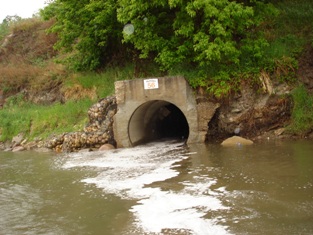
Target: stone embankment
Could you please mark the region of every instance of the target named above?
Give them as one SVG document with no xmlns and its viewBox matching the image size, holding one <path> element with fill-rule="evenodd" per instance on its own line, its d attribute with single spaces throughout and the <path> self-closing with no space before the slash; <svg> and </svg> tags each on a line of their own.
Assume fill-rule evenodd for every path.
<svg viewBox="0 0 313 235">
<path fill-rule="evenodd" d="M 67 133 L 57 136 L 52 137 L 46 141 L 45 146 L 50 149 L 53 149 L 57 152 L 70 152 L 77 151 L 83 149 L 98 149 L 104 144 L 110 144 L 115 146 L 113 131 L 113 117 L 116 112 L 116 100 L 114 96 L 112 96 L 102 99 L 92 106 L 88 111 L 89 122 L 86 126 L 83 131 L 77 132 Z"/>
</svg>

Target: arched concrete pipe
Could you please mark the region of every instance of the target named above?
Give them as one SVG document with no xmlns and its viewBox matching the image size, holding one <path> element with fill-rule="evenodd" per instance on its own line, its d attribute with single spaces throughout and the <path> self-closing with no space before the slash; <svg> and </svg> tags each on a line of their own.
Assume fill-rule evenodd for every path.
<svg viewBox="0 0 313 235">
<path fill-rule="evenodd" d="M 189 126 L 187 120 L 185 116 L 180 109 L 173 104 L 163 100 L 153 100 L 145 103 L 138 107 L 130 118 L 128 126 L 128 133 L 130 142 L 133 146 L 144 143 L 160 139 L 169 138 L 174 138 L 178 139 L 187 140 L 189 136 Z"/>
<path fill-rule="evenodd" d="M 117 100 L 117 112 L 114 118 L 114 136 L 117 143 L 117 147 L 131 147 L 142 143 L 169 137 L 186 139 L 188 143 L 197 142 L 203 140 L 199 135 L 197 106 L 193 91 L 189 86 L 185 79 L 181 77 L 161 77 L 163 78 L 143 79 L 139 79 L 123 81 L 119 81 L 115 83 L 115 93 Z"/>
</svg>

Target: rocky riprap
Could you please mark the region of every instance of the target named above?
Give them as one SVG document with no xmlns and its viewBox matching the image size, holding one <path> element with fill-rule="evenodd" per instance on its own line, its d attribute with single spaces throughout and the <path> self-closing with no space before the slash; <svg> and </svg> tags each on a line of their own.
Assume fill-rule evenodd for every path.
<svg viewBox="0 0 313 235">
<path fill-rule="evenodd" d="M 214 115 L 208 124 L 207 141 L 219 141 L 237 134 L 248 138 L 255 139 L 265 137 L 272 135 L 279 138 L 288 137 L 288 135 L 283 135 L 285 126 L 287 126 L 290 121 L 293 105 L 292 98 L 290 94 L 291 87 L 283 84 L 273 84 L 272 87 L 273 93 L 271 94 L 263 91 L 257 92 L 251 87 L 247 85 L 242 85 L 241 91 L 234 95 L 226 102 L 220 103 Z"/>
<path fill-rule="evenodd" d="M 115 146 L 115 143 L 113 131 L 113 117 L 117 110 L 116 100 L 115 96 L 111 96 L 99 100 L 97 104 L 92 105 L 88 112 L 89 123 L 86 126 L 83 131 L 77 132 L 66 133 L 58 136 L 54 136 L 48 139 L 45 145 L 48 148 L 53 149 L 57 152 L 69 152 L 78 151 L 82 149 L 98 149 L 101 145 L 109 143 Z"/>
</svg>

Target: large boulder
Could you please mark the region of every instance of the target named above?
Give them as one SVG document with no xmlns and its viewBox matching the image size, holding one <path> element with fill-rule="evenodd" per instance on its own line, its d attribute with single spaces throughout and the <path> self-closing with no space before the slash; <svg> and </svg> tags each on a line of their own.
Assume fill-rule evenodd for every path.
<svg viewBox="0 0 313 235">
<path fill-rule="evenodd" d="M 12 151 L 13 152 L 18 152 L 23 151 L 26 149 L 22 146 L 17 146 L 13 148 Z"/>
<path fill-rule="evenodd" d="M 104 151 L 108 150 L 115 149 L 115 147 L 113 145 L 109 144 L 103 144 L 99 149 L 99 151 Z"/>
<path fill-rule="evenodd" d="M 234 137 L 231 137 L 225 140 L 220 144 L 223 146 L 235 146 L 248 145 L 252 145 L 253 143 L 253 141 L 237 136 L 232 136 Z"/>
</svg>

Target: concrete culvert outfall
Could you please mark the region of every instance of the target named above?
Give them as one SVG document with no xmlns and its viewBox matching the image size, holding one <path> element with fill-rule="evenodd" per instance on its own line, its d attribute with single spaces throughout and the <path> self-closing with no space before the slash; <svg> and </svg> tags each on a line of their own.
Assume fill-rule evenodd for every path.
<svg viewBox="0 0 313 235">
<path fill-rule="evenodd" d="M 160 78 L 155 78 L 139 79 L 119 81 L 115 83 L 115 93 L 117 104 L 117 112 L 114 117 L 114 137 L 118 147 L 129 147 L 148 142 L 159 140 L 165 138 L 172 138 L 181 139 L 189 143 L 202 141 L 204 138 L 200 134 L 199 129 L 197 105 L 194 92 L 183 77 L 162 77 Z"/>
<path fill-rule="evenodd" d="M 179 139 L 183 140 L 187 140 L 189 136 L 189 126 L 186 118 L 182 111 L 175 105 L 169 102 L 162 100 L 152 100 L 154 101 L 149 101 L 138 107 L 130 118 L 128 128 L 128 133 L 132 146 L 157 140 L 169 138 Z"/>
</svg>

